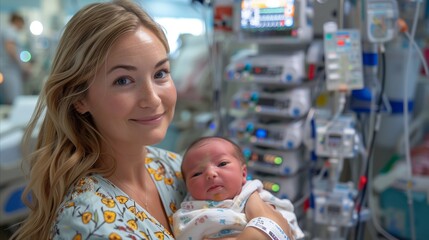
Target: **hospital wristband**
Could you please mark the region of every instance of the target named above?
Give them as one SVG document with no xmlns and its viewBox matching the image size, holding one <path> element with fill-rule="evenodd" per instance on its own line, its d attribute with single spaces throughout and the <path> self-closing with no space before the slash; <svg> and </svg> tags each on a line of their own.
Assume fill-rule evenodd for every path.
<svg viewBox="0 0 429 240">
<path fill-rule="evenodd" d="M 290 240 L 289 238 L 277 223 L 276 223 L 270 219 L 263 217 L 252 218 L 247 224 L 246 227 L 253 227 L 258 229 L 262 231 L 268 235 L 272 240 Z"/>
</svg>

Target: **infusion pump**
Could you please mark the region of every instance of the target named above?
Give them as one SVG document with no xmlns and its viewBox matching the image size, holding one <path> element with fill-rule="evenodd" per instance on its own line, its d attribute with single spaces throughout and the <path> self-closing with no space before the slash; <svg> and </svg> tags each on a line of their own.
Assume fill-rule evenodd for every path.
<svg viewBox="0 0 429 240">
<path fill-rule="evenodd" d="M 314 182 L 315 186 L 315 189 L 313 193 L 314 197 L 315 205 L 315 221 L 320 224 L 339 226 L 349 227 L 353 225 L 356 221 L 357 215 L 354 208 L 354 198 L 357 194 L 357 191 L 353 188 L 352 184 L 344 183 L 339 183 L 335 185 L 333 190 L 331 191 L 326 188 L 328 182 L 324 181 Z"/>
<path fill-rule="evenodd" d="M 241 143 L 248 143 L 256 146 L 267 147 L 277 149 L 295 149 L 301 146 L 303 138 L 303 120 L 299 120 L 285 123 L 260 123 L 255 119 L 239 119 L 232 122 L 229 126 L 229 133 L 230 137 Z"/>
<path fill-rule="evenodd" d="M 305 77 L 305 55 L 304 51 L 296 51 L 296 52 L 279 55 L 264 55 L 250 56 L 231 62 L 226 68 L 225 76 L 227 80 L 232 81 L 246 82 L 262 84 L 289 85 L 298 84 L 302 83 Z"/>
<path fill-rule="evenodd" d="M 316 115 L 315 123 L 316 141 L 316 155 L 320 157 L 337 158 L 353 158 L 356 154 L 359 146 L 358 141 L 358 137 L 355 128 L 355 118 L 351 115 L 344 115 L 337 117 L 339 118 L 331 119 L 326 115 L 323 114 L 319 111 Z"/>
<path fill-rule="evenodd" d="M 311 103 L 310 89 L 306 88 L 296 88 L 291 90 L 276 92 L 266 92 L 259 90 L 242 90 L 237 92 L 233 97 L 232 104 L 232 108 L 243 111 L 245 111 L 261 115 L 286 118 L 298 118 L 304 116 L 309 111 Z"/>
</svg>

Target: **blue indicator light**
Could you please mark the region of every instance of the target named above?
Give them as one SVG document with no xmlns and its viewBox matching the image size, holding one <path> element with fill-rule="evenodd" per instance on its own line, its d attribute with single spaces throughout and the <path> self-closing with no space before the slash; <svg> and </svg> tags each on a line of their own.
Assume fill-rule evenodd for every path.
<svg viewBox="0 0 429 240">
<path fill-rule="evenodd" d="M 247 124 L 246 129 L 247 132 L 253 132 L 254 126 L 252 123 L 248 123 L 250 124 Z"/>
<path fill-rule="evenodd" d="M 243 155 L 247 158 L 249 158 L 251 155 L 251 150 L 248 148 L 244 148 L 243 151 Z"/>
<path fill-rule="evenodd" d="M 256 137 L 259 138 L 266 138 L 267 136 L 268 135 L 266 130 L 264 129 L 257 129 L 255 132 Z"/>
<path fill-rule="evenodd" d="M 251 95 L 250 100 L 256 102 L 257 102 L 259 97 L 258 98 L 258 93 L 257 92 L 253 92 Z"/>
<path fill-rule="evenodd" d="M 298 108 L 294 108 L 293 111 L 293 115 L 295 116 L 299 116 L 300 114 L 300 110 Z"/>
</svg>

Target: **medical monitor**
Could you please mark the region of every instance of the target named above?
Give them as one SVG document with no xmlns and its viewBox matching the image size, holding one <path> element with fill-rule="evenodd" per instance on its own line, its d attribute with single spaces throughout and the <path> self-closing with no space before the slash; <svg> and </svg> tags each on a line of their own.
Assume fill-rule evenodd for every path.
<svg viewBox="0 0 429 240">
<path fill-rule="evenodd" d="M 282 41 L 287 42 L 287 40 L 310 40 L 312 37 L 312 30 L 308 23 L 308 15 L 305 13 L 308 8 L 306 0 L 241 0 L 240 13 L 240 32 L 243 38 L 252 39 L 269 40 L 277 40 L 281 43 Z"/>
</svg>

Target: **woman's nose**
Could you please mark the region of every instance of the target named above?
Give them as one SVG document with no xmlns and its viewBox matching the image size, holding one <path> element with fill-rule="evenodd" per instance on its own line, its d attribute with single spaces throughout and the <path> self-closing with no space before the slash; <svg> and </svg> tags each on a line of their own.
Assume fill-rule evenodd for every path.
<svg viewBox="0 0 429 240">
<path fill-rule="evenodd" d="M 140 106 L 143 107 L 155 107 L 161 104 L 161 99 L 158 93 L 153 85 L 149 83 L 144 83 L 141 89 L 140 95 L 141 94 Z"/>
</svg>

